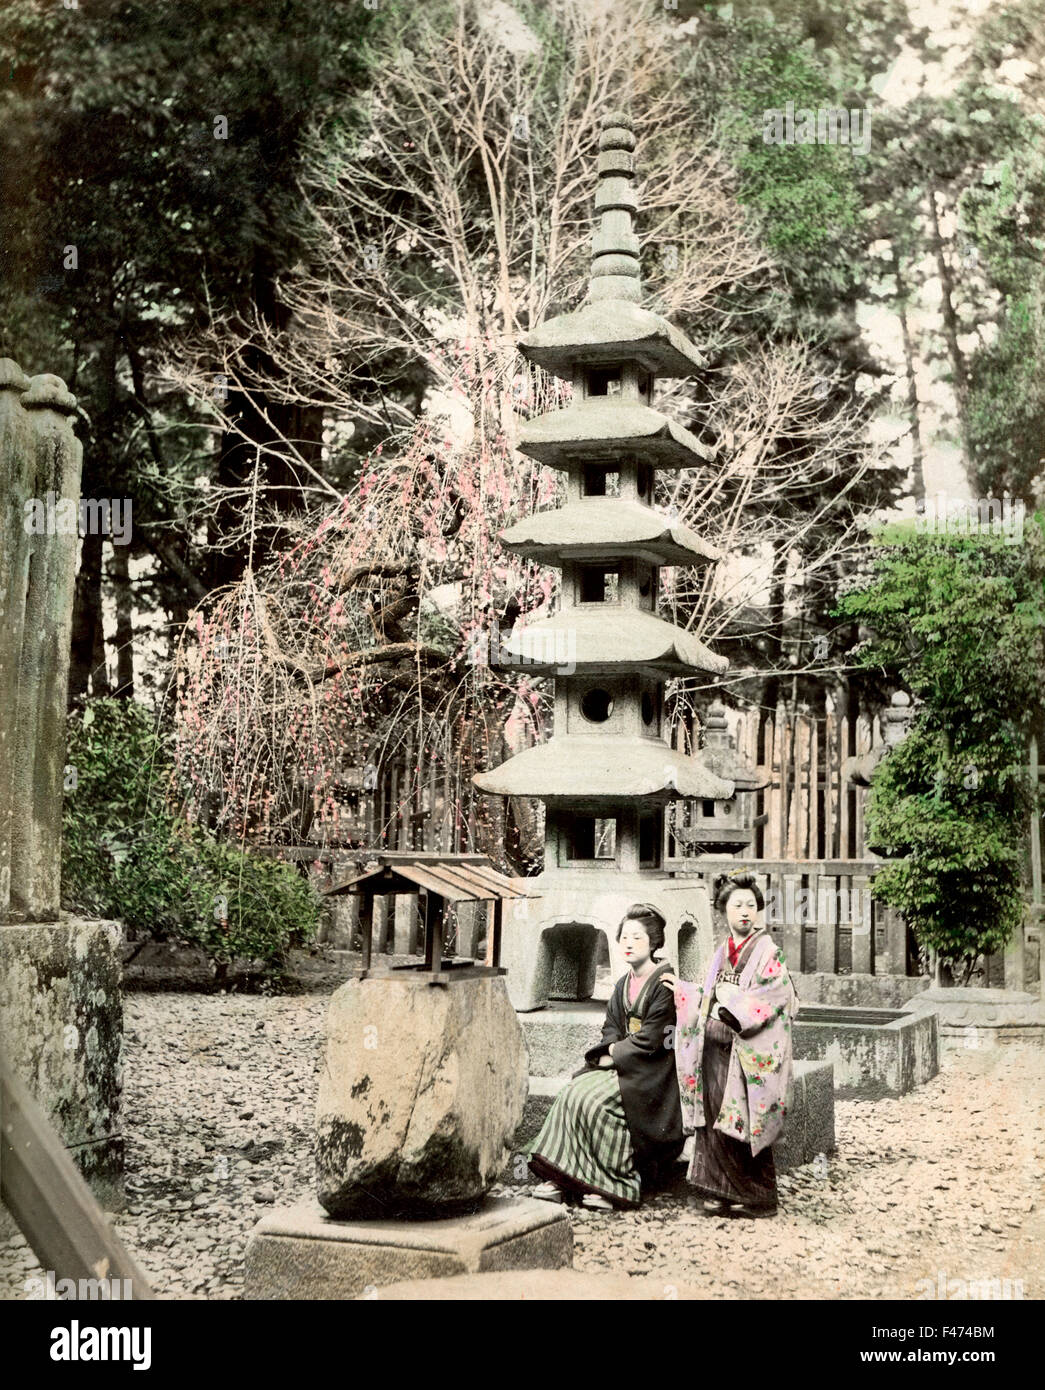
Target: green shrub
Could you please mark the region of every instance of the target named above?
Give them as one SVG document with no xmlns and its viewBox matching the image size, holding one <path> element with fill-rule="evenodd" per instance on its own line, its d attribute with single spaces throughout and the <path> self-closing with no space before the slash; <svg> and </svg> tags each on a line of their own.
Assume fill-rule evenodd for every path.
<svg viewBox="0 0 1045 1390">
<path fill-rule="evenodd" d="M 868 840 L 896 858 L 875 875 L 873 893 L 902 914 L 921 944 L 934 950 L 968 981 L 979 954 L 1000 949 L 1023 920 L 1022 878 L 1029 799 L 1026 771 L 1028 733 L 1040 722 L 1045 661 L 1045 544 L 1040 517 L 1034 517 L 1018 545 L 999 537 L 919 534 L 911 527 L 891 527 L 879 534 L 870 576 L 841 599 L 840 614 L 868 625 L 874 636 L 854 653 L 859 665 L 877 667 L 906 685 L 918 702 L 907 738 L 876 769 L 867 808 Z"/>
<path fill-rule="evenodd" d="M 318 920 L 319 899 L 306 879 L 290 866 L 213 839 L 206 831 L 177 819 L 166 803 L 172 772 L 166 745 L 147 709 L 127 701 L 101 698 L 68 721 L 66 794 L 64 803 L 62 873 L 63 904 L 70 910 L 119 919 L 149 940 L 175 939 L 200 946 L 222 974 L 236 956 L 279 966 L 290 947 L 311 940 Z"/>
</svg>

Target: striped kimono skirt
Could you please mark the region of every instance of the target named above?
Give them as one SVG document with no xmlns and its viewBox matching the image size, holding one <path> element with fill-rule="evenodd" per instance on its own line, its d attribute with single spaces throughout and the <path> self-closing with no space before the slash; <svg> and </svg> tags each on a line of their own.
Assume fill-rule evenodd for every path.
<svg viewBox="0 0 1045 1390">
<path fill-rule="evenodd" d="M 536 1175 L 575 1193 L 595 1193 L 622 1205 L 639 1206 L 641 1194 L 639 1175 L 633 1160 L 633 1147 L 616 1072 L 612 1067 L 586 1072 L 574 1078 L 558 1093 L 541 1131 L 531 1147 L 529 1165 Z"/>
</svg>

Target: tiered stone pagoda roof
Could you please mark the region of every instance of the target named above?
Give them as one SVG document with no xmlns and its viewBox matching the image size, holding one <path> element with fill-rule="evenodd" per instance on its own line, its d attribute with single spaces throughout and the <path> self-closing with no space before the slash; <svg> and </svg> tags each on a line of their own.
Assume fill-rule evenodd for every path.
<svg viewBox="0 0 1045 1390">
<path fill-rule="evenodd" d="M 533 796 L 549 802 L 606 803 L 637 800 L 656 806 L 681 797 L 724 799 L 732 795 L 733 784 L 720 778 L 699 760 L 675 751 L 660 739 L 614 737 L 612 758 L 605 757 L 607 742 L 604 736 L 558 735 L 515 756 L 475 780 L 483 791 L 509 796 Z"/>
<path fill-rule="evenodd" d="M 499 535 L 503 544 L 517 554 L 546 565 L 559 565 L 565 559 L 583 558 L 596 559 L 635 556 L 657 565 L 695 565 L 718 561 L 722 552 L 684 525 L 673 521 L 648 506 L 630 499 L 596 497 L 572 502 L 555 510 L 536 513 L 515 523 Z"/>
<path fill-rule="evenodd" d="M 521 430 L 519 448 L 521 452 L 549 466 L 566 469 L 571 464 L 618 455 L 626 450 L 642 462 L 664 469 L 691 467 L 699 463 L 713 461 L 717 452 L 700 442 L 693 434 L 652 407 L 636 402 L 590 398 L 575 402 L 563 409 L 541 415 L 527 422 Z"/>
<path fill-rule="evenodd" d="M 719 674 L 728 668 L 728 658 L 715 654 L 692 634 L 650 612 L 607 605 L 564 610 L 541 622 L 515 629 L 501 644 L 500 651 L 538 673 L 558 671 L 568 675 L 570 666 L 586 675 L 608 675 L 634 671 L 670 678 L 701 672 Z"/>
<path fill-rule="evenodd" d="M 660 316 L 636 304 L 619 299 L 586 304 L 578 310 L 551 319 L 520 340 L 519 347 L 525 357 L 552 374 L 570 380 L 578 366 L 592 366 L 629 359 L 652 373 L 669 377 L 686 377 L 707 367 L 707 361 L 683 333 Z"/>
</svg>

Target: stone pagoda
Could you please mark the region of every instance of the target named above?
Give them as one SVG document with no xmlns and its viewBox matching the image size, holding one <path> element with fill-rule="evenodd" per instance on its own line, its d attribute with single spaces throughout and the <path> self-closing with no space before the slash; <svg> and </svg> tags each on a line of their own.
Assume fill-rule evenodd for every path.
<svg viewBox="0 0 1045 1390">
<path fill-rule="evenodd" d="M 560 609 L 552 618 L 515 631 L 500 647 L 501 663 L 556 676 L 553 737 L 474 779 L 487 794 L 540 798 L 546 805 L 545 870 L 505 924 L 503 950 L 510 997 L 517 1010 L 539 1009 L 550 999 L 589 999 L 594 986 L 599 932 L 606 936 L 614 975 L 625 967 L 614 937 L 623 914 L 634 901 L 654 904 L 667 920 L 666 956 L 690 979 L 712 948 L 708 893 L 700 877 L 678 877 L 664 868 L 664 808 L 672 800 L 730 798 L 734 786 L 694 758 L 673 750 L 664 737 L 664 683 L 670 678 L 722 672 L 728 664 L 691 634 L 657 616 L 659 570 L 665 566 L 705 566 L 721 558 L 712 544 L 652 508 L 654 470 L 687 468 L 714 456 L 697 438 L 653 407 L 656 378 L 690 375 L 707 365 L 695 346 L 664 318 L 643 307 L 633 183 L 635 138 L 630 117 L 620 111 L 607 117 L 601 133 L 590 289 L 585 304 L 532 330 L 519 344 L 526 358 L 574 385 L 571 405 L 529 421 L 522 430 L 520 451 L 567 474 L 567 504 L 522 520 L 502 533 L 502 544 L 519 555 L 562 570 Z"/>
</svg>

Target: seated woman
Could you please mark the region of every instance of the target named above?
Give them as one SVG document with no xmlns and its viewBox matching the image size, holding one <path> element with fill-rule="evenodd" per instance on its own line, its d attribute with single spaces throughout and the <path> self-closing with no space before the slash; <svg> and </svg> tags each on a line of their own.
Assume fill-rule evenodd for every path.
<svg viewBox="0 0 1045 1390">
<path fill-rule="evenodd" d="M 771 1146 L 783 1131 L 792 1067 L 791 1023 L 798 1002 L 782 952 L 759 920 L 765 901 L 753 874 L 727 875 L 717 887 L 715 908 L 724 915 L 730 934 L 713 955 L 702 985 L 663 977 L 660 988 L 672 989 L 677 1010 L 676 1057 L 685 1131 L 696 1135 L 688 1180 L 704 1198 L 704 1211 L 714 1215 L 771 1216 L 777 1209 L 777 1185 Z"/>
<path fill-rule="evenodd" d="M 653 956 L 664 946 L 664 917 L 652 906 L 638 903 L 627 911 L 616 934 L 630 968 L 617 982 L 607 1008 L 602 1040 L 585 1054 L 586 1066 L 560 1091 L 531 1150 L 530 1168 L 545 1180 L 533 1194 L 545 1200 L 562 1201 L 564 1191 L 582 1195 L 582 1205 L 602 1210 L 639 1205 L 643 1178 L 650 1182 L 659 1166 L 677 1159 L 683 1145 L 682 1118 L 671 1043 L 674 1026 L 674 1002 L 659 984 L 672 969 L 667 962 L 657 963 Z"/>
</svg>

